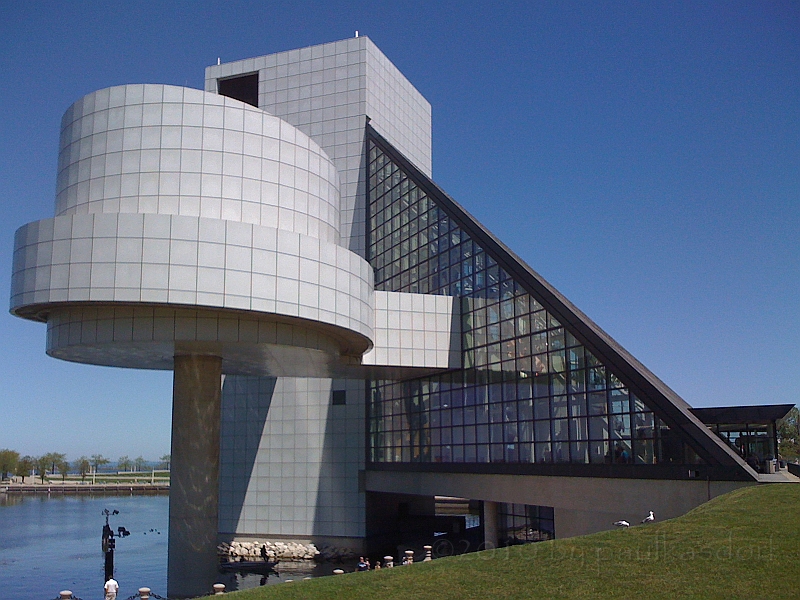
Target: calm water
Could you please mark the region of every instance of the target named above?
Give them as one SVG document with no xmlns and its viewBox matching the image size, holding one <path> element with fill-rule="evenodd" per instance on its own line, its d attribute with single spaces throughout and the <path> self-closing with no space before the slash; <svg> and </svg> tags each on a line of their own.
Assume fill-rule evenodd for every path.
<svg viewBox="0 0 800 600">
<path fill-rule="evenodd" d="M 139 587 L 148 587 L 161 596 L 167 595 L 167 559 L 168 495 L 144 496 L 77 495 L 73 496 L 0 494 L 0 598 L 11 600 L 51 600 L 58 597 L 59 590 L 70 589 L 75 596 L 84 600 L 99 600 L 103 598 L 104 557 L 101 547 L 101 533 L 105 518 L 102 513 L 103 509 L 118 510 L 119 514 L 110 517 L 109 523 L 114 531 L 121 525 L 131 532 L 130 536 L 117 540 L 115 555 L 115 579 L 121 584 L 118 598 L 125 599 L 137 593 Z M 225 584 L 228 590 L 244 589 L 329 574 L 338 566 L 353 571 L 353 565 L 339 565 L 304 563 L 284 563 L 270 575 L 223 573 L 216 579 Z"/>
<path fill-rule="evenodd" d="M 131 532 L 130 536 L 117 540 L 115 556 L 115 577 L 121 585 L 119 597 L 124 599 L 136 593 L 139 587 L 146 586 L 166 597 L 168 506 L 168 496 L 102 496 L 79 495 L 73 496 L 0 494 L 0 598 L 53 600 L 61 590 L 68 589 L 84 600 L 101 599 L 104 574 L 104 555 L 101 548 L 101 533 L 105 518 L 102 514 L 103 509 L 118 510 L 120 515 L 111 516 L 109 522 L 113 530 L 122 525 Z"/>
</svg>

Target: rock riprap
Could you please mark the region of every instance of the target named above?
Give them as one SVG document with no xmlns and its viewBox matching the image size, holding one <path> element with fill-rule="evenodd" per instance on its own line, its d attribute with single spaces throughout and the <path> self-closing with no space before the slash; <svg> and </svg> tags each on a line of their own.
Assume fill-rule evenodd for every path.
<svg viewBox="0 0 800 600">
<path fill-rule="evenodd" d="M 262 547 L 265 547 L 268 560 L 272 561 L 287 560 L 312 560 L 320 554 L 314 544 L 306 544 L 288 541 L 242 541 L 224 542 L 218 545 L 218 554 L 231 561 L 246 560 L 262 560 Z"/>
</svg>

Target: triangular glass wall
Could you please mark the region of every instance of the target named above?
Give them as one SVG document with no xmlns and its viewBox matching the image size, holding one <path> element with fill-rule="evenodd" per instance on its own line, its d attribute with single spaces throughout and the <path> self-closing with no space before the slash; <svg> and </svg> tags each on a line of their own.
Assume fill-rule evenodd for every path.
<svg viewBox="0 0 800 600">
<path fill-rule="evenodd" d="M 525 286 L 500 265 L 498 255 L 469 235 L 457 220 L 464 222 L 464 214 L 458 215 L 430 190 L 439 188 L 405 161 L 389 144 L 368 127 L 368 199 L 367 224 L 368 258 L 375 271 L 375 290 L 449 295 L 461 298 L 463 369 L 413 380 L 375 381 L 370 383 L 368 461 L 376 468 L 390 463 L 467 464 L 510 464 L 534 466 L 533 472 L 559 472 L 555 465 L 571 465 L 575 474 L 588 474 L 613 467 L 618 474 L 627 470 L 621 465 L 704 465 L 693 444 L 670 423 L 664 412 L 588 349 L 578 333 L 563 323 Z"/>
</svg>

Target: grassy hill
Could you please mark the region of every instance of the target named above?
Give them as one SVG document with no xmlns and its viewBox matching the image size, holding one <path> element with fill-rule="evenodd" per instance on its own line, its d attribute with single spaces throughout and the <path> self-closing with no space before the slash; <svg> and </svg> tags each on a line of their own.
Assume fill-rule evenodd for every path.
<svg viewBox="0 0 800 600">
<path fill-rule="evenodd" d="M 719 497 L 677 519 L 586 536 L 446 558 L 406 567 L 293 582 L 233 593 L 236 600 L 275 599 L 307 599 L 346 600 L 412 599 L 562 598 L 566 599 L 597 598 L 644 599 L 799 598 L 800 594 L 800 485 L 774 484 L 747 488 Z"/>
</svg>

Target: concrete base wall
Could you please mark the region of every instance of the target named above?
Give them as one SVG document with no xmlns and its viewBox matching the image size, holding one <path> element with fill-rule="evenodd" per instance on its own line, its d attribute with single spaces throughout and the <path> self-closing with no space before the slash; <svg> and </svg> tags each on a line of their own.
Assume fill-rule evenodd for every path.
<svg viewBox="0 0 800 600">
<path fill-rule="evenodd" d="M 613 528 L 614 521 L 624 519 L 637 524 L 652 510 L 659 521 L 679 516 L 714 497 L 751 484 L 743 482 L 712 482 L 692 480 L 656 480 L 473 474 L 441 473 L 406 473 L 382 471 L 366 471 L 366 490 L 371 492 L 406 493 L 431 496 L 436 495 L 452 496 L 494 502 L 549 506 L 554 507 L 556 538 L 563 538 L 592 533 Z"/>
</svg>

